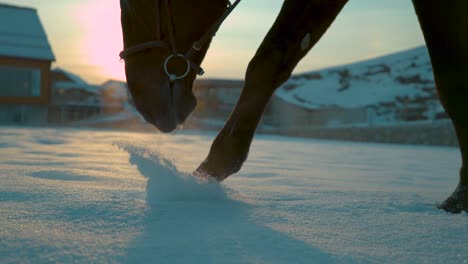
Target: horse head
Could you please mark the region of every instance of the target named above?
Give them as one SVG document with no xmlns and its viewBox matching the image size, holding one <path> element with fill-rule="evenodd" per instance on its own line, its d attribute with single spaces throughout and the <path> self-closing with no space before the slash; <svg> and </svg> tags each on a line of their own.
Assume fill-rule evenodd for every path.
<svg viewBox="0 0 468 264">
<path fill-rule="evenodd" d="M 172 132 L 180 123 L 181 125 L 195 108 L 197 103 L 192 88 L 196 75 L 203 73 L 199 66 L 205 57 L 210 42 L 220 23 L 220 19 L 231 6 L 230 2 L 225 0 L 121 0 L 121 21 L 123 34 L 124 50 L 120 55 L 125 61 L 125 70 L 128 87 L 135 105 L 146 121 L 152 124 L 163 132 Z"/>
</svg>

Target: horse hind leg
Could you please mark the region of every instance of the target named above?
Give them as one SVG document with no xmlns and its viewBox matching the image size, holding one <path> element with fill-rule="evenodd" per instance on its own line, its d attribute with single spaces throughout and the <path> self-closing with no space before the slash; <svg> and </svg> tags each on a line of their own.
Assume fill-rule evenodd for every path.
<svg viewBox="0 0 468 264">
<path fill-rule="evenodd" d="M 462 167 L 460 171 L 460 183 L 452 195 L 438 207 L 449 212 L 456 213 L 463 211 L 468 212 L 468 45 L 468 1 L 464 0 L 445 1 L 433 0 L 412 0 L 424 35 L 431 59 L 437 88 L 441 102 L 452 121 L 454 127 L 456 132 L 460 148 L 462 159 Z"/>
</svg>

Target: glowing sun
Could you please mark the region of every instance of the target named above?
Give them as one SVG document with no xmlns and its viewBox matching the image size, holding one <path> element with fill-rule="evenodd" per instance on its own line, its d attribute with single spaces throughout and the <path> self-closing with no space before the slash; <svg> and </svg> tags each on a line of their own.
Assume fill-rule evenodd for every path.
<svg viewBox="0 0 468 264">
<path fill-rule="evenodd" d="M 120 20 L 120 10 L 119 1 L 111 0 L 94 0 L 81 5 L 75 13 L 84 31 L 84 40 L 81 46 L 83 57 L 90 64 L 96 67 L 105 78 L 110 78 L 114 79 L 125 80 L 124 64 L 120 63 L 118 54 L 122 50 L 123 44 Z"/>
</svg>

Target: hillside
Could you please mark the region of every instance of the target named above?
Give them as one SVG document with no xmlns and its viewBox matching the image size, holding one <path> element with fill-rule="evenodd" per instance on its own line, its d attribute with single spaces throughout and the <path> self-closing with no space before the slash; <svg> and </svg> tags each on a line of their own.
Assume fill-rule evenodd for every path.
<svg viewBox="0 0 468 264">
<path fill-rule="evenodd" d="M 365 107 L 374 110 L 376 121 L 387 122 L 398 120 L 408 120 L 406 121 L 444 118 L 445 114 L 438 101 L 428 50 L 424 46 L 357 63 L 334 67 L 302 74 L 294 76 L 276 91 L 276 96 L 282 100 L 301 107 L 313 110 L 317 109 L 337 107 L 342 108 L 358 108 Z"/>
</svg>

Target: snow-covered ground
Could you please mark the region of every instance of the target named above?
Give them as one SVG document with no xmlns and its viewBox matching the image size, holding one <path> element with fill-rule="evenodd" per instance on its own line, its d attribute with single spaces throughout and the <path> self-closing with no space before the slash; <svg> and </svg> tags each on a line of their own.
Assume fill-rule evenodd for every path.
<svg viewBox="0 0 468 264">
<path fill-rule="evenodd" d="M 346 143 L 271 136 L 257 136 L 253 144 L 250 157 L 241 171 L 220 185 L 198 183 L 189 174 L 206 155 L 214 135 L 185 132 L 176 135 L 144 134 L 87 130 L 0 128 L 0 263 L 47 263 L 54 262 L 105 263 L 109 262 L 144 263 L 468 263 L 468 215 L 449 215 L 434 207 L 456 187 L 460 157 L 457 148 Z"/>
</svg>

